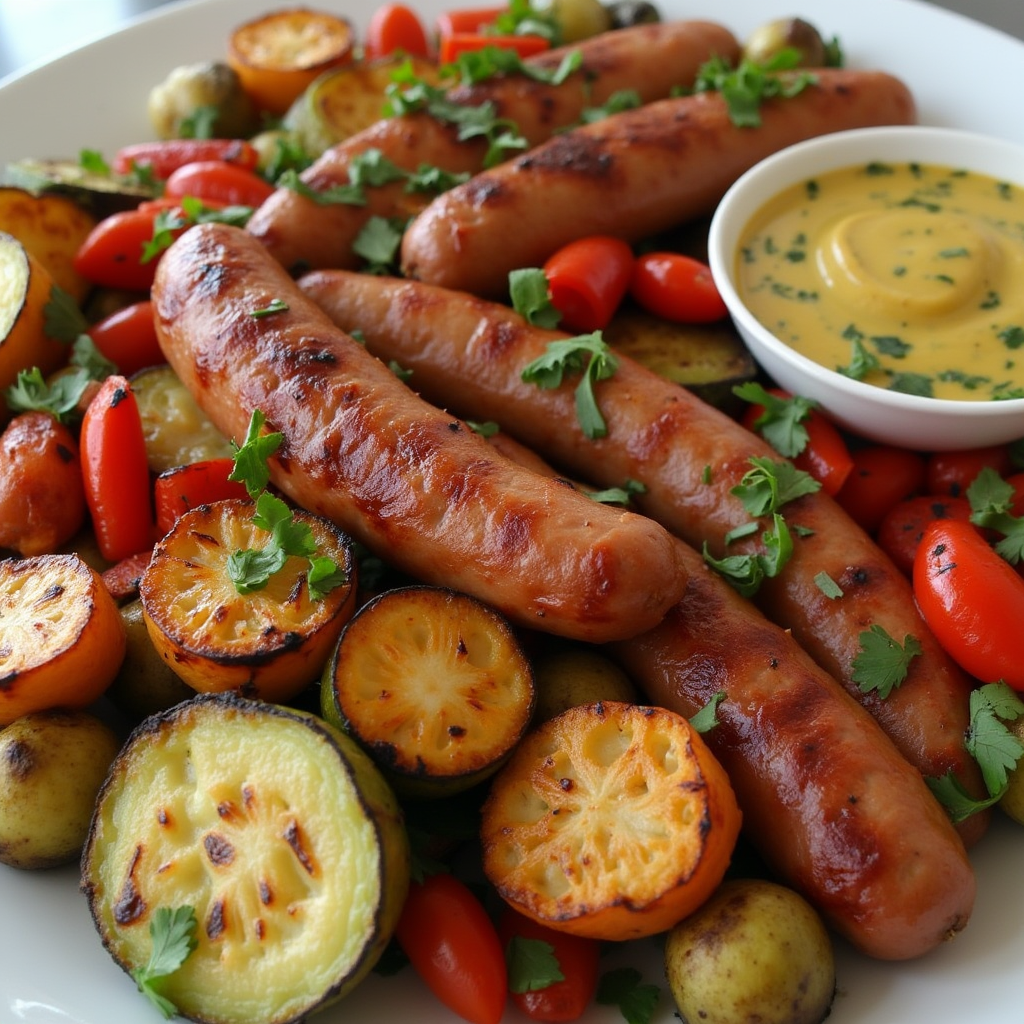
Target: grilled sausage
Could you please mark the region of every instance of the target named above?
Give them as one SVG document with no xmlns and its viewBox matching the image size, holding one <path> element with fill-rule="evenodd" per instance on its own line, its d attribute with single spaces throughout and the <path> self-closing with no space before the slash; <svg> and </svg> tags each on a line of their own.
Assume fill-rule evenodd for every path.
<svg viewBox="0 0 1024 1024">
<path fill-rule="evenodd" d="M 559 48 L 529 59 L 528 64 L 553 70 L 569 52 L 579 50 L 582 66 L 561 85 L 553 85 L 522 75 L 508 75 L 454 88 L 447 95 L 453 103 L 470 108 L 492 103 L 496 116 L 511 122 L 530 145 L 537 145 L 558 131 L 578 122 L 586 108 L 600 106 L 621 90 L 634 89 L 644 103 L 667 96 L 675 86 L 690 86 L 700 66 L 714 55 L 734 61 L 740 45 L 728 29 L 708 21 L 675 21 L 629 28 L 603 34 L 572 47 Z M 351 246 L 371 216 L 405 219 L 420 211 L 432 197 L 427 193 L 409 193 L 401 181 L 367 189 L 367 205 L 335 204 L 321 205 L 293 190 L 280 187 L 254 214 L 247 226 L 286 268 L 357 267 L 360 260 Z M 487 143 L 480 137 L 459 141 L 457 126 L 437 120 L 426 112 L 385 119 L 325 152 L 301 177 L 308 187 L 320 192 L 349 182 L 349 161 L 374 148 L 399 167 L 411 172 L 424 165 L 439 167 L 451 173 L 474 173 L 484 168 Z"/>
<path fill-rule="evenodd" d="M 430 401 L 445 403 L 467 418 L 492 420 L 562 469 L 605 488 L 639 480 L 646 488 L 633 498 L 639 508 L 699 550 L 705 543 L 718 558 L 727 551 L 726 535 L 751 519 L 733 490 L 750 466 L 750 457 L 778 458 L 761 439 L 687 391 L 622 356 L 614 376 L 595 384 L 595 393 L 609 430 L 605 438 L 590 441 L 579 428 L 574 401 L 575 379 L 567 378 L 559 388 L 544 390 L 520 380 L 521 369 L 545 352 L 548 342 L 567 335 L 530 327 L 508 307 L 420 283 L 323 270 L 300 279 L 300 286 L 346 330 L 362 329 L 368 348 L 382 359 L 393 359 L 412 372 L 413 386 Z M 904 756 L 925 776 L 938 777 L 953 772 L 974 796 L 987 795 L 977 765 L 964 748 L 972 682 L 946 655 L 917 612 L 907 579 L 831 498 L 820 492 L 800 498 L 784 507 L 786 522 L 810 529 L 806 536 L 795 536 L 793 556 L 781 575 L 764 583 L 756 598 L 768 618 L 793 632 L 800 644 L 878 720 Z M 911 661 L 907 678 L 885 699 L 860 689 L 852 665 L 861 647 L 861 633 L 877 624 L 901 644 L 909 633 L 919 639 L 923 653 Z M 989 815 L 981 812 L 959 826 L 964 839 L 973 844 L 985 830 Z M 824 571 L 843 589 L 841 599 L 828 598 L 816 581 Z M 728 553 L 751 552 L 759 542 L 754 539 L 728 544 Z"/>
<path fill-rule="evenodd" d="M 685 582 L 671 536 L 650 519 L 600 506 L 566 485 L 530 472 L 495 454 L 485 440 L 453 417 L 419 399 L 360 344 L 335 327 L 256 240 L 239 228 L 213 223 L 189 230 L 164 254 L 152 293 L 160 345 L 174 369 L 225 437 L 244 438 L 252 412 L 261 409 L 271 429 L 283 433 L 283 445 L 272 466 L 272 481 L 298 504 L 333 521 L 384 559 L 422 580 L 468 592 L 497 607 L 515 621 L 561 635 L 600 640 L 632 635 L 655 624 L 680 596 Z M 270 308 L 283 300 L 287 309 L 257 317 L 253 312 Z"/>
<path fill-rule="evenodd" d="M 723 95 L 709 92 L 658 101 L 566 132 L 524 154 L 478 174 L 434 199 L 406 229 L 400 252 L 405 276 L 490 297 L 505 296 L 509 271 L 539 265 L 559 247 L 587 234 L 610 234 L 634 242 L 672 226 L 711 213 L 732 182 L 759 160 L 796 141 L 842 129 L 915 121 L 915 101 L 902 81 L 882 72 L 823 69 L 816 72 L 817 82 L 792 98 L 769 100 L 762 105 L 760 127 L 733 126 Z"/>
</svg>

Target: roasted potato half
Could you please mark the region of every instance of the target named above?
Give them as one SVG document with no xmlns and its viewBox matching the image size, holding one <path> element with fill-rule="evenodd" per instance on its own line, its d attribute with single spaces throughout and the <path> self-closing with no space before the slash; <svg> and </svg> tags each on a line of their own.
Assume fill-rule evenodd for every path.
<svg viewBox="0 0 1024 1024">
<path fill-rule="evenodd" d="M 399 792 L 422 797 L 445 796 L 470 788 L 492 774 L 506 760 L 529 726 L 534 706 L 534 682 L 530 664 L 510 625 L 500 614 L 472 597 L 440 588 L 413 586 L 386 591 L 366 604 L 346 626 L 324 674 L 320 692 L 324 717 L 344 728 L 370 754 Z"/>
<path fill-rule="evenodd" d="M 410 863 L 407 839 L 395 797 L 368 757 L 344 734 L 310 714 L 228 695 L 200 695 L 141 723 L 116 759 L 99 795 L 82 859 L 82 888 L 106 950 L 129 973 L 147 965 L 153 944 L 149 928 L 160 910 L 193 909 L 196 946 L 176 971 L 160 979 L 160 994 L 190 1019 L 211 1024 L 286 1024 L 299 1021 L 350 991 L 374 965 L 392 935 L 408 889 Z"/>
<path fill-rule="evenodd" d="M 246 696 L 286 702 L 319 678 L 342 629 L 355 610 L 355 566 L 350 539 L 329 521 L 301 510 L 294 511 L 293 519 L 310 527 L 318 555 L 334 560 L 345 580 L 318 599 L 311 594 L 309 579 L 310 559 L 290 554 L 261 588 L 241 594 L 232 579 L 228 563 L 240 552 L 267 552 L 274 535 L 254 522 L 255 504 L 247 499 L 231 499 L 198 506 L 183 513 L 156 546 L 138 587 L 149 637 L 165 662 L 196 692 L 233 692 Z"/>
<path fill-rule="evenodd" d="M 521 913 L 554 929 L 615 942 L 665 931 L 702 904 L 722 881 L 738 836 L 741 817 L 728 776 L 686 718 L 664 709 L 614 702 L 575 706 L 529 733 L 493 781 L 482 811 L 481 834 L 484 872 L 502 898 Z"/>
</svg>

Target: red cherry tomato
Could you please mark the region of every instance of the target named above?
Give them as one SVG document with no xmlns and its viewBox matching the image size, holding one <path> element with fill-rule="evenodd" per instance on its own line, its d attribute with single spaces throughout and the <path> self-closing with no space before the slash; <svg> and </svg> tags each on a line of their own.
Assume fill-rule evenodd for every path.
<svg viewBox="0 0 1024 1024">
<path fill-rule="evenodd" d="M 173 526 L 179 516 L 188 509 L 222 499 L 247 497 L 246 486 L 241 482 L 228 479 L 234 469 L 234 459 L 230 457 L 209 459 L 169 469 L 158 475 L 154 485 L 154 500 L 157 530 L 160 535 L 166 534 Z"/>
<path fill-rule="evenodd" d="M 942 646 L 965 671 L 984 683 L 1002 680 L 1018 691 L 1024 690 L 1024 581 L 1005 560 L 1001 558 L 971 524 L 949 519 L 932 522 L 925 530 L 915 558 L 913 573 L 914 595 L 922 615 Z"/>
<path fill-rule="evenodd" d="M 152 303 L 147 299 L 118 310 L 89 328 L 89 335 L 100 352 L 117 366 L 120 373 L 129 377 L 144 367 L 165 363 L 166 359 L 159 345 L 153 318 Z"/>
<path fill-rule="evenodd" d="M 854 463 L 843 435 L 830 419 L 817 409 L 812 409 L 801 422 L 807 432 L 808 438 L 806 447 L 791 460 L 796 467 L 808 473 L 822 484 L 823 491 L 834 497 L 842 487 L 853 468 Z M 749 429 L 757 433 L 757 422 L 766 412 L 765 407 L 753 402 L 744 412 L 741 423 Z M 783 399 L 791 397 L 789 393 L 779 388 L 767 388 L 768 393 Z"/>
<path fill-rule="evenodd" d="M 971 505 L 965 497 L 945 497 L 930 495 L 918 495 L 898 502 L 885 514 L 878 528 L 876 538 L 878 544 L 906 576 L 911 577 L 916 552 L 926 527 L 934 520 L 953 519 L 968 522 L 971 514 Z"/>
<path fill-rule="evenodd" d="M 700 323 L 713 322 L 724 318 L 728 311 L 714 281 L 710 268 L 699 260 L 681 254 L 669 252 L 651 252 L 636 257 L 629 294 L 644 308 L 669 320 L 686 323 Z"/>
<path fill-rule="evenodd" d="M 92 230 L 74 256 L 73 263 L 75 270 L 88 280 L 101 286 L 132 291 L 147 291 L 151 288 L 161 253 L 148 257 L 145 250 L 153 238 L 158 210 L 148 204 L 143 208 L 116 213 L 101 220 Z"/>
<path fill-rule="evenodd" d="M 113 374 L 105 380 L 84 413 L 80 433 L 80 448 L 86 498 L 101 554 L 109 561 L 116 562 L 150 548 L 154 541 L 154 520 L 152 511 L 150 482 L 143 428 L 136 400 L 127 378 Z"/>
<path fill-rule="evenodd" d="M 425 58 L 429 57 L 430 47 L 424 26 L 413 9 L 398 3 L 388 3 L 376 9 L 368 25 L 364 41 L 364 57 L 369 60 L 382 58 L 399 51 L 410 56 Z"/>
<path fill-rule="evenodd" d="M 576 1021 L 585 1011 L 595 995 L 599 975 L 600 943 L 596 940 L 553 930 L 508 908 L 501 916 L 498 927 L 503 946 L 508 951 L 511 943 L 517 940 L 543 942 L 550 946 L 563 978 L 542 988 L 523 991 L 512 990 L 511 999 L 529 1019 L 548 1022 Z"/>
<path fill-rule="evenodd" d="M 929 494 L 958 496 L 963 495 L 982 469 L 989 466 L 1001 476 L 1007 475 L 1013 469 L 1008 448 L 1003 445 L 957 451 L 932 453 L 928 458 L 926 487 Z"/>
<path fill-rule="evenodd" d="M 502 946 L 496 930 L 480 901 L 466 885 L 450 874 L 442 873 L 427 877 L 422 883 L 412 883 L 396 931 L 396 938 L 417 972 L 440 1000 L 451 1010 L 472 1024 L 499 1024 L 508 997 L 507 974 Z"/>
<path fill-rule="evenodd" d="M 114 172 L 128 174 L 136 167 L 147 167 L 156 178 L 164 180 L 174 171 L 185 164 L 201 161 L 215 160 L 232 163 L 252 170 L 258 165 L 258 152 L 252 144 L 244 140 L 232 139 L 176 139 L 139 143 L 124 147 L 117 152 L 112 164 Z"/>
<path fill-rule="evenodd" d="M 582 238 L 567 244 L 552 255 L 543 266 L 552 302 L 562 315 L 561 327 L 572 332 L 592 332 L 606 327 L 627 291 L 633 271 L 634 257 L 631 247 L 619 238 L 601 235 Z"/>
<path fill-rule="evenodd" d="M 171 198 L 195 197 L 203 201 L 235 206 L 258 207 L 276 190 L 273 186 L 251 170 L 219 160 L 193 162 L 177 168 L 168 178 L 165 184 L 165 196 Z"/>
<path fill-rule="evenodd" d="M 545 36 L 531 34 L 511 35 L 497 35 L 478 33 L 456 33 L 440 36 L 438 61 L 442 65 L 455 63 L 461 54 L 477 51 L 489 47 L 495 47 L 512 50 L 524 59 L 550 49 L 550 42 Z"/>
<path fill-rule="evenodd" d="M 887 445 L 872 445 L 852 452 L 853 468 L 835 499 L 851 517 L 868 532 L 874 534 L 883 517 L 896 502 L 922 492 L 925 486 L 925 456 L 911 450 Z"/>
</svg>

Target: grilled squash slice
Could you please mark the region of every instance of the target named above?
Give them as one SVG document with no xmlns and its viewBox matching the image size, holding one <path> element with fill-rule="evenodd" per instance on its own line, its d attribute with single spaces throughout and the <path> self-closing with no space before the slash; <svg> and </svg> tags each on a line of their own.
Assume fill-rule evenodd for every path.
<svg viewBox="0 0 1024 1024">
<path fill-rule="evenodd" d="M 339 635 L 355 609 L 355 565 L 349 538 L 330 522 L 301 510 L 293 518 L 310 526 L 320 556 L 332 558 L 345 575 L 345 581 L 318 599 L 311 597 L 308 579 L 309 559 L 289 555 L 282 569 L 271 574 L 264 588 L 239 594 L 229 573 L 228 562 L 237 551 L 265 551 L 272 541 L 272 534 L 253 523 L 253 504 L 247 500 L 234 499 L 198 506 L 182 514 L 156 548 L 138 586 L 147 628 L 158 653 L 190 687 L 199 692 L 236 691 L 239 695 L 277 701 L 289 700 L 319 678 Z"/>
<path fill-rule="evenodd" d="M 134 974 L 147 964 L 153 944 L 149 930 L 159 910 L 193 909 L 196 945 L 178 969 L 154 982 L 159 994 L 190 1019 L 217 1024 L 287 1024 L 347 994 L 374 965 L 392 935 L 409 886 L 409 847 L 396 799 L 376 768 L 349 738 L 310 714 L 229 695 L 201 695 L 145 720 L 128 739 L 100 791 L 82 858 L 82 888 L 106 949 L 123 969 Z"/>
<path fill-rule="evenodd" d="M 43 554 L 26 559 L 0 559 L 0 727 L 28 713 L 56 707 L 85 707 L 97 699 L 108 687 L 118 671 L 126 651 L 126 632 L 117 606 L 98 573 L 74 554 Z"/>
<path fill-rule="evenodd" d="M 321 691 L 323 717 L 343 727 L 372 756 L 399 793 L 422 797 L 445 796 L 467 789 L 493 773 L 506 760 L 527 729 L 535 706 L 532 669 L 510 626 L 496 611 L 466 595 L 434 587 L 413 586 L 386 591 L 366 604 L 346 626 L 324 674 Z"/>
<path fill-rule="evenodd" d="M 728 776 L 686 718 L 667 710 L 614 701 L 573 707 L 529 733 L 493 781 L 482 811 L 481 833 L 485 873 L 505 901 L 530 918 L 567 932 L 613 942 L 665 931 L 702 904 L 722 881 L 738 836 L 741 817 Z"/>
</svg>

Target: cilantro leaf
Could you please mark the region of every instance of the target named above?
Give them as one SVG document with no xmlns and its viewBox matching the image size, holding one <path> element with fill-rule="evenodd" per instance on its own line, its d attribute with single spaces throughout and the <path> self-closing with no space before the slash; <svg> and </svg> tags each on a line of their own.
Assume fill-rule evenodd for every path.
<svg viewBox="0 0 1024 1024">
<path fill-rule="evenodd" d="M 700 68 L 694 87 L 695 92 L 719 91 L 726 103 L 731 122 L 738 127 L 756 127 L 761 124 L 760 107 L 765 100 L 776 98 L 791 98 L 819 80 L 813 73 L 796 69 L 799 53 L 791 49 L 786 49 L 764 64 L 744 58 L 735 68 L 721 57 L 714 57 Z"/>
<path fill-rule="evenodd" d="M 813 493 L 820 489 L 821 484 L 807 473 L 794 467 L 792 463 L 756 456 L 749 459 L 753 467 L 730 492 L 740 498 L 745 508 L 751 515 L 760 516 L 775 512 L 785 504 L 803 495 Z"/>
<path fill-rule="evenodd" d="M 690 724 L 698 733 L 703 734 L 708 732 L 718 724 L 717 713 L 717 707 L 726 697 L 725 691 L 717 691 L 689 720 Z"/>
<path fill-rule="evenodd" d="M 158 992 L 155 983 L 177 971 L 196 947 L 197 922 L 193 908 L 187 905 L 172 909 L 162 906 L 155 910 L 149 929 L 152 940 L 152 946 L 148 963 L 142 967 L 132 970 L 131 974 L 141 992 L 169 1019 L 177 1014 L 177 1007 Z"/>
<path fill-rule="evenodd" d="M 713 557 L 707 544 L 703 548 L 703 559 L 744 597 L 751 597 L 757 592 L 765 578 L 772 578 L 778 575 L 791 556 L 793 547 L 791 533 L 783 517 L 778 513 L 773 513 L 773 527 L 762 535 L 765 551 L 743 555 L 728 555 L 720 559 Z"/>
<path fill-rule="evenodd" d="M 1024 751 L 1024 746 L 1014 733 L 1002 723 L 1006 720 L 1013 720 L 1024 713 L 1024 702 L 1004 681 L 984 685 L 973 690 L 970 697 L 970 722 L 966 743 L 968 751 L 978 763 L 990 794 L 1001 796 L 1008 783 L 1008 772 L 1013 770 Z"/>
<path fill-rule="evenodd" d="M 283 435 L 277 432 L 262 434 L 266 420 L 261 410 L 255 409 L 251 415 L 246 437 L 241 446 L 234 445 L 234 467 L 228 479 L 244 483 L 249 496 L 253 499 L 269 485 L 269 469 L 266 462 L 279 448 L 283 440 Z"/>
<path fill-rule="evenodd" d="M 804 423 L 817 403 L 799 396 L 784 398 L 768 392 L 761 384 L 751 381 L 734 387 L 733 392 L 738 398 L 763 407 L 761 414 L 754 420 L 753 427 L 778 453 L 786 458 L 793 458 L 807 447 L 809 439 Z"/>
<path fill-rule="evenodd" d="M 819 590 L 828 598 L 835 600 L 843 596 L 843 590 L 827 572 L 821 571 L 815 575 L 814 581 Z"/>
<path fill-rule="evenodd" d="M 353 252 L 366 261 L 365 271 L 371 273 L 388 273 L 397 259 L 405 224 L 403 222 L 375 215 L 370 217 L 358 234 L 352 245 Z"/>
<path fill-rule="evenodd" d="M 1011 564 L 1016 565 L 1024 558 L 1024 519 L 1014 516 L 1011 511 L 1014 498 L 1014 488 L 991 467 L 985 466 L 967 488 L 966 495 L 972 510 L 970 517 L 971 523 L 1003 535 L 994 546 L 997 553 Z"/>
<path fill-rule="evenodd" d="M 4 391 L 4 397 L 11 411 L 42 411 L 49 412 L 62 422 L 67 422 L 75 417 L 78 403 L 92 379 L 88 371 L 82 368 L 69 373 L 56 375 L 48 382 L 38 367 L 19 372 L 16 382 Z"/>
<path fill-rule="evenodd" d="M 878 624 L 872 624 L 868 630 L 862 632 L 859 637 L 861 648 L 852 663 L 852 678 L 862 692 L 877 691 L 880 697 L 887 698 L 894 688 L 898 687 L 906 677 L 912 658 L 923 653 L 922 645 L 914 636 L 907 633 L 902 646 Z"/>
<path fill-rule="evenodd" d="M 600 1005 L 617 1006 L 628 1024 L 649 1024 L 660 999 L 661 991 L 657 985 L 643 982 L 639 971 L 629 966 L 608 971 L 600 977 L 596 994 L 596 1000 Z"/>
<path fill-rule="evenodd" d="M 71 345 L 82 335 L 87 333 L 89 325 L 74 298 L 65 290 L 54 284 L 44 307 L 44 322 L 43 329 L 46 336 L 60 342 Z"/>
<path fill-rule="evenodd" d="M 513 993 L 522 993 L 540 990 L 565 979 L 553 946 L 546 941 L 515 935 L 509 940 L 505 951 L 509 988 Z"/>
<path fill-rule="evenodd" d="M 551 301 L 549 283 L 542 268 L 521 268 L 509 272 L 509 292 L 514 310 L 531 324 L 546 329 L 555 329 L 561 320 L 561 314 Z"/>
<path fill-rule="evenodd" d="M 595 382 L 613 376 L 619 362 L 611 349 L 604 341 L 600 330 L 590 334 L 549 342 L 545 354 L 532 361 L 522 370 L 521 379 L 545 389 L 558 388 L 567 372 L 576 372 L 582 375 L 575 392 L 577 418 L 586 437 L 592 440 L 606 436 L 607 426 L 599 409 L 593 389 Z"/>
</svg>

